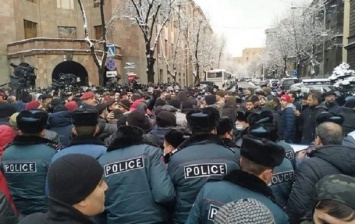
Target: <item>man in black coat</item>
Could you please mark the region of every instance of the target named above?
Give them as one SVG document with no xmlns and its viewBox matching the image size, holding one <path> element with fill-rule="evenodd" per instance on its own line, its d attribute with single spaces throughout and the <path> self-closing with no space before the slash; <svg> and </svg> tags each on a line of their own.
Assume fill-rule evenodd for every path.
<svg viewBox="0 0 355 224">
<path fill-rule="evenodd" d="M 302 162 L 300 167 L 297 171 L 295 180 L 287 205 L 287 209 L 291 223 L 300 223 L 305 220 L 312 220 L 312 212 L 316 202 L 316 192 L 315 185 L 323 176 L 334 174 L 345 174 L 351 176 L 355 176 L 355 149 L 350 147 L 344 146 L 342 144 L 344 137 L 342 127 L 338 124 L 340 119 L 336 118 L 336 115 L 331 115 L 327 121 L 318 125 L 316 129 L 316 135 L 315 139 L 316 149 L 307 155 L 311 158 L 306 159 Z"/>
</svg>

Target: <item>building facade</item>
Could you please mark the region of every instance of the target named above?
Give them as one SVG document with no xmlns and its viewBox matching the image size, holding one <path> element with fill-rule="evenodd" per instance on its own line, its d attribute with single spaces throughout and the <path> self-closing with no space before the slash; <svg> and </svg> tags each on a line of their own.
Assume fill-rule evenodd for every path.
<svg viewBox="0 0 355 224">
<path fill-rule="evenodd" d="M 53 78 L 57 78 L 60 73 L 75 73 L 80 79 L 81 84 L 98 85 L 98 71 L 91 54 L 88 45 L 85 40 L 83 19 L 77 0 L 58 0 L 54 1 L 38 0 L 5 0 L 0 8 L 0 42 L 0 85 L 9 81 L 9 75 L 13 72 L 10 63 L 17 64 L 25 62 L 37 68 L 36 86 L 43 88 L 51 85 Z M 108 42 L 115 45 L 116 55 L 113 59 L 117 66 L 117 72 L 123 77 L 121 81 L 127 81 L 126 72 L 136 73 L 144 84 L 146 81 L 146 60 L 144 39 L 138 26 L 130 24 L 124 21 L 117 21 L 108 33 Z M 83 0 L 87 17 L 89 34 L 95 45 L 99 56 L 103 54 L 102 47 L 99 41 L 103 35 L 101 23 L 99 5 L 91 0 Z M 163 35 L 166 51 L 172 51 L 175 36 L 178 30 L 171 19 L 164 29 Z M 155 82 L 161 82 L 172 81 L 167 71 L 165 62 L 158 57 L 155 66 Z M 186 66 L 180 66 L 177 73 L 176 81 L 184 85 L 192 84 L 191 69 L 186 62 Z M 124 1 L 105 1 L 104 8 L 105 21 L 109 20 Z M 124 69 L 126 63 L 133 63 L 137 66 L 132 69 Z M 192 10 L 197 7 L 192 0 L 186 7 Z"/>
</svg>

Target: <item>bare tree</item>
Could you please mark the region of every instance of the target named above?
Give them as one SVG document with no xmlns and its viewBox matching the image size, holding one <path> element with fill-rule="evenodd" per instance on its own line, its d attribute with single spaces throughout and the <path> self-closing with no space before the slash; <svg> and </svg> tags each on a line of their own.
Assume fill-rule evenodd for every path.
<svg viewBox="0 0 355 224">
<path fill-rule="evenodd" d="M 84 29 L 85 40 L 88 45 L 95 64 L 97 67 L 99 75 L 99 85 L 103 86 L 105 71 L 105 67 L 107 56 L 107 34 L 106 25 L 103 6 L 104 6 L 104 0 L 96 0 L 94 1 L 99 3 L 102 32 L 103 35 L 101 40 L 98 43 L 102 45 L 102 51 L 98 51 L 96 49 L 97 45 L 96 44 L 97 42 L 92 40 L 89 35 L 89 33 L 88 22 L 84 5 L 82 1 L 83 0 L 78 0 L 78 2 L 82 15 L 84 26 L 83 25 Z M 101 56 L 101 57 L 97 54 L 100 52 Z"/>
<path fill-rule="evenodd" d="M 116 19 L 121 19 L 132 22 L 132 24 L 136 24 L 140 29 L 143 35 L 144 40 L 145 44 L 145 50 L 147 66 L 147 74 L 148 82 L 154 83 L 154 65 L 156 61 L 155 55 L 155 51 L 161 34 L 166 24 L 169 20 L 172 12 L 172 8 L 176 6 L 175 1 L 177 0 L 125 0 L 125 3 L 116 10 L 118 15 L 115 15 Z"/>
</svg>

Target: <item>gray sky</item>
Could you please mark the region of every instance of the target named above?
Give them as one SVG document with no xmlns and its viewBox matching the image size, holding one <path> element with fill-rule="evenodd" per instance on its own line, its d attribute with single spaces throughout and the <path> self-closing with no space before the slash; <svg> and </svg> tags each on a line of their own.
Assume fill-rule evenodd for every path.
<svg viewBox="0 0 355 224">
<path fill-rule="evenodd" d="M 243 48 L 261 47 L 265 47 L 265 29 L 270 28 L 276 21 L 286 17 L 290 11 L 291 5 L 298 6 L 304 5 L 311 0 L 194 0 L 202 9 L 209 20 L 215 33 L 225 36 L 227 42 L 226 51 L 233 56 L 241 56 Z"/>
</svg>

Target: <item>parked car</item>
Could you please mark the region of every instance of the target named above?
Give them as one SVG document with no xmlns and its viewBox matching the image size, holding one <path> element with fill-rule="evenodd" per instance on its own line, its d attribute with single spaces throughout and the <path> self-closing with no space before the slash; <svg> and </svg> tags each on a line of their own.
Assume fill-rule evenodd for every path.
<svg viewBox="0 0 355 224">
<path fill-rule="evenodd" d="M 291 85 L 298 83 L 299 83 L 299 79 L 297 78 L 283 78 L 282 80 L 281 78 L 280 87 L 282 87 L 284 91 L 288 91 L 290 89 Z"/>
</svg>

